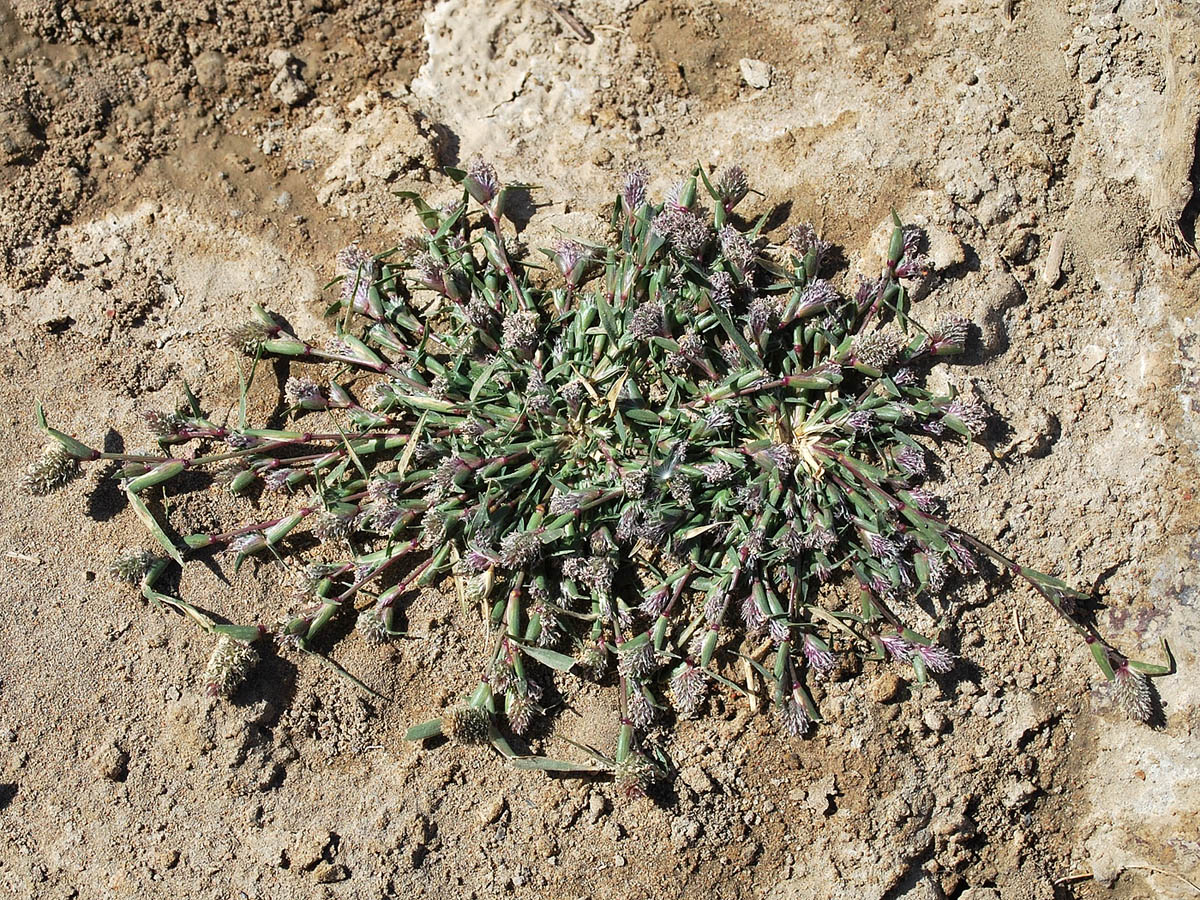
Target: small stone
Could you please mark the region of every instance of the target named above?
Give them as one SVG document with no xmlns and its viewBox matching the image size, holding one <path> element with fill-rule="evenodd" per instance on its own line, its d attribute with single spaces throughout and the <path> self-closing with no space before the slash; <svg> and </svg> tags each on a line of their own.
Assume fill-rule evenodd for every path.
<svg viewBox="0 0 1200 900">
<path fill-rule="evenodd" d="M 199 54 L 193 61 L 193 67 L 196 73 L 196 80 L 203 87 L 218 91 L 224 90 L 227 85 L 225 70 L 226 59 L 222 53 L 210 50 Z"/>
<path fill-rule="evenodd" d="M 670 838 L 672 846 L 678 850 L 685 849 L 696 841 L 702 830 L 700 823 L 691 819 L 681 818 L 673 820 L 671 827 L 671 834 Z"/>
<path fill-rule="evenodd" d="M 1046 286 L 1052 288 L 1057 285 L 1062 274 L 1065 248 L 1065 233 L 1057 230 L 1051 239 L 1044 267 L 1041 274 L 1041 279 Z"/>
<path fill-rule="evenodd" d="M 502 795 L 498 795 L 482 803 L 477 810 L 477 818 L 481 826 L 496 822 L 503 814 L 506 808 L 506 800 Z"/>
<path fill-rule="evenodd" d="M 749 86 L 758 89 L 765 89 L 771 86 L 772 80 L 772 68 L 769 64 L 761 60 L 746 58 L 741 58 L 739 62 L 739 67 L 743 81 Z"/>
<path fill-rule="evenodd" d="M 1011 785 L 1008 790 L 1005 797 L 1005 805 L 1011 809 L 1016 809 L 1025 805 L 1037 792 L 1036 786 L 1030 780 L 1022 780 Z"/>
<path fill-rule="evenodd" d="M 999 712 L 1001 704 L 998 698 L 986 695 L 982 696 L 973 704 L 972 709 L 973 714 L 981 718 L 989 718 L 995 715 Z"/>
<path fill-rule="evenodd" d="M 1015 264 L 1026 264 L 1030 262 L 1036 257 L 1040 243 L 1037 234 L 1029 230 L 1018 230 L 1010 238 L 1003 249 L 1002 254 L 1006 259 Z"/>
<path fill-rule="evenodd" d="M 286 106 L 295 107 L 304 103 L 311 95 L 311 90 L 301 77 L 286 68 L 281 68 L 272 82 L 269 89 L 270 93 Z"/>
<path fill-rule="evenodd" d="M 713 782 L 704 770 L 698 765 L 691 765 L 682 770 L 680 777 L 687 786 L 699 795 L 705 795 L 713 789 Z"/>
<path fill-rule="evenodd" d="M 903 690 L 904 684 L 903 680 L 893 672 L 885 672 L 872 683 L 872 696 L 875 701 L 881 703 L 890 703 L 899 699 Z"/>
<path fill-rule="evenodd" d="M 1079 57 L 1078 77 L 1082 83 L 1092 83 L 1099 79 L 1105 67 L 1105 56 L 1099 53 L 1088 53 Z"/>
<path fill-rule="evenodd" d="M 803 805 L 818 815 L 828 815 L 830 811 L 830 800 L 838 794 L 835 777 L 832 773 L 813 782 L 808 786 L 805 800 Z"/>
<path fill-rule="evenodd" d="M 965 250 L 960 240 L 948 229 L 932 226 L 926 229 L 930 261 L 936 271 L 941 272 L 951 269 L 965 262 Z"/>
<path fill-rule="evenodd" d="M 598 822 L 605 812 L 607 804 L 604 798 L 599 793 L 592 793 L 588 802 L 588 820 L 590 824 L 594 824 Z"/>
<path fill-rule="evenodd" d="M 994 888 L 988 887 L 972 887 L 963 892 L 960 896 L 960 900 L 1001 900 L 1001 895 L 999 891 Z"/>
<path fill-rule="evenodd" d="M 93 772 L 97 778 L 110 781 L 123 781 L 127 774 L 129 755 L 114 742 L 110 741 L 99 748 L 92 757 L 91 761 Z"/>
<path fill-rule="evenodd" d="M 346 866 L 339 864 L 322 863 L 313 870 L 313 875 L 315 883 L 325 884 L 338 882 L 346 880 L 351 876 Z"/>
<path fill-rule="evenodd" d="M 653 116 L 647 116 L 639 119 L 639 124 L 640 132 L 647 136 L 654 136 L 662 133 L 664 129 L 662 124 Z"/>
<path fill-rule="evenodd" d="M 291 193 L 287 191 L 282 191 L 274 200 L 276 207 L 282 210 L 285 210 L 291 207 L 293 200 Z"/>
<path fill-rule="evenodd" d="M 281 69 L 291 66 L 299 61 L 291 51 L 281 48 L 275 48 L 268 55 L 268 63 L 272 68 Z"/>
<path fill-rule="evenodd" d="M 935 734 L 942 734 L 949 728 L 949 722 L 947 718 L 940 710 L 932 709 L 926 709 L 922 717 L 923 723 L 928 730 Z"/>
<path fill-rule="evenodd" d="M 1096 368 L 1105 361 L 1107 354 L 1106 350 L 1098 345 L 1094 344 L 1089 344 L 1082 349 L 1079 355 L 1080 372 L 1085 373 L 1090 372 Z"/>
<path fill-rule="evenodd" d="M 0 165 L 29 161 L 45 143 L 37 134 L 37 125 L 30 111 L 20 107 L 0 107 Z"/>
<path fill-rule="evenodd" d="M 297 836 L 291 858 L 293 867 L 308 870 L 314 870 L 324 859 L 327 851 L 331 846 L 334 840 L 334 835 L 328 830 L 319 829 L 309 831 Z"/>
<path fill-rule="evenodd" d="M 624 867 L 627 863 L 626 859 L 622 854 L 618 854 L 614 856 L 614 865 L 619 868 Z"/>
</svg>

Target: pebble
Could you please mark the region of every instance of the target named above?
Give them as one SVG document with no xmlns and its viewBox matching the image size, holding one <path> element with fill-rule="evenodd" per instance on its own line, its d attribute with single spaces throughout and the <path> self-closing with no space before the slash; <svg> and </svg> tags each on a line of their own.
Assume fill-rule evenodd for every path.
<svg viewBox="0 0 1200 900">
<path fill-rule="evenodd" d="M 692 765 L 687 767 L 680 773 L 680 777 L 687 786 L 700 795 L 705 795 L 713 789 L 713 781 L 699 765 Z"/>
<path fill-rule="evenodd" d="M 605 800 L 599 793 L 592 793 L 589 798 L 588 805 L 588 820 L 590 824 L 594 824 L 598 822 L 606 810 L 607 805 Z"/>
<path fill-rule="evenodd" d="M 110 741 L 99 748 L 92 757 L 91 761 L 93 772 L 97 778 L 110 781 L 122 781 L 126 777 L 129 755 L 115 744 L 115 742 Z"/>
<path fill-rule="evenodd" d="M 1090 344 L 1083 347 L 1079 355 L 1080 371 L 1084 373 L 1090 372 L 1095 369 L 1104 362 L 1107 356 L 1106 350 L 1098 345 L 1094 344 Z"/>
<path fill-rule="evenodd" d="M 1004 801 L 1006 806 L 1012 809 L 1020 808 L 1026 804 L 1026 802 L 1036 794 L 1037 790 L 1036 786 L 1029 780 L 1022 780 L 1011 785 L 1008 790 Z"/>
<path fill-rule="evenodd" d="M 999 891 L 994 888 L 988 887 L 970 887 L 960 895 L 960 900 L 1001 900 L 1001 895 Z"/>
<path fill-rule="evenodd" d="M 700 823 L 692 819 L 682 818 L 672 821 L 670 839 L 673 847 L 677 849 L 684 849 L 696 841 L 702 831 Z"/>
<path fill-rule="evenodd" d="M 830 799 L 838 794 L 835 776 L 831 773 L 809 784 L 806 793 L 806 798 L 803 805 L 818 815 L 828 815 L 830 808 Z"/>
<path fill-rule="evenodd" d="M 743 81 L 749 86 L 758 89 L 765 89 L 771 86 L 772 80 L 772 69 L 769 64 L 761 60 L 746 58 L 741 58 L 739 62 L 739 67 Z"/>
<path fill-rule="evenodd" d="M 26 161 L 44 142 L 36 135 L 36 122 L 28 110 L 18 107 L 0 108 L 0 166 L 16 162 Z"/>
<path fill-rule="evenodd" d="M 269 88 L 270 93 L 286 106 L 295 107 L 304 103 L 311 95 L 311 90 L 300 76 L 286 68 L 281 68 L 276 75 Z"/>
<path fill-rule="evenodd" d="M 477 810 L 477 818 L 480 825 L 483 826 L 496 821 L 502 816 L 506 808 L 506 799 L 501 795 L 497 795 L 490 800 L 481 804 Z"/>
<path fill-rule="evenodd" d="M 1052 237 L 1049 246 L 1045 264 L 1041 273 L 1041 280 L 1048 287 L 1054 288 L 1061 278 L 1065 245 L 1065 233 L 1057 230 Z"/>
<path fill-rule="evenodd" d="M 973 714 L 982 718 L 988 718 L 998 713 L 1000 709 L 1001 704 L 998 698 L 986 695 L 981 697 L 973 704 L 972 709 Z"/>
<path fill-rule="evenodd" d="M 225 70 L 225 57 L 221 52 L 209 50 L 199 54 L 193 61 L 193 67 L 196 73 L 197 82 L 203 87 L 218 91 L 224 90 L 227 85 Z"/>
<path fill-rule="evenodd" d="M 346 866 L 339 864 L 322 863 L 314 869 L 313 876 L 316 883 L 325 884 L 338 882 L 346 880 L 351 876 Z"/>
<path fill-rule="evenodd" d="M 333 833 L 326 830 L 312 830 L 298 836 L 291 857 L 293 867 L 307 870 L 314 869 L 323 861 L 326 851 L 331 845 L 334 839 Z"/>
<path fill-rule="evenodd" d="M 932 709 L 926 709 L 922 717 L 923 724 L 934 734 L 941 734 L 948 730 L 949 726 L 949 722 L 947 718 L 940 710 Z"/>
<path fill-rule="evenodd" d="M 1039 245 L 1038 235 L 1030 230 L 1017 230 L 1006 243 L 1002 251 L 1004 258 L 1015 264 L 1026 264 L 1032 261 L 1036 256 Z"/>
<path fill-rule="evenodd" d="M 929 251 L 928 256 L 936 272 L 942 272 L 960 265 L 965 262 L 965 250 L 960 240 L 948 229 L 932 226 L 926 229 Z"/>
<path fill-rule="evenodd" d="M 281 48 L 277 48 L 270 51 L 268 55 L 268 63 L 272 68 L 279 69 L 286 68 L 298 63 L 298 59 L 291 51 Z"/>
<path fill-rule="evenodd" d="M 647 136 L 654 136 L 660 134 L 664 131 L 663 125 L 654 116 L 640 118 L 639 127 L 641 133 Z"/>
<path fill-rule="evenodd" d="M 885 703 L 893 702 L 900 697 L 904 684 L 903 680 L 893 672 L 886 672 L 876 678 L 871 687 L 872 697 L 876 702 Z"/>
</svg>

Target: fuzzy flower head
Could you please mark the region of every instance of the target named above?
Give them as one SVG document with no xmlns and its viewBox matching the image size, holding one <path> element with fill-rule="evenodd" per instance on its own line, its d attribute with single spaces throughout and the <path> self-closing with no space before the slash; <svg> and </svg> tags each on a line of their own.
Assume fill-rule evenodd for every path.
<svg viewBox="0 0 1200 900">
<path fill-rule="evenodd" d="M 804 638 L 802 648 L 804 656 L 810 667 L 818 674 L 824 676 L 830 674 L 836 663 L 834 655 L 824 642 L 810 634 L 806 634 Z"/>
<path fill-rule="evenodd" d="M 728 312 L 732 309 L 736 287 L 732 277 L 728 272 L 719 271 L 709 275 L 710 295 L 711 301 L 717 306 Z"/>
<path fill-rule="evenodd" d="M 574 287 L 579 285 L 584 279 L 594 262 L 593 252 L 587 247 L 575 241 L 569 240 L 559 240 L 554 244 L 553 254 L 555 262 L 568 285 Z"/>
<path fill-rule="evenodd" d="M 812 251 L 815 259 L 815 269 L 819 270 L 823 259 L 833 245 L 819 237 L 812 223 L 803 223 L 792 228 L 788 234 L 787 242 L 792 247 L 803 257 Z"/>
<path fill-rule="evenodd" d="M 202 678 L 202 685 L 206 695 L 214 697 L 230 697 L 245 680 L 259 661 L 259 655 L 252 645 L 235 639 L 227 635 L 222 635 L 218 639 L 209 660 Z"/>
<path fill-rule="evenodd" d="M 668 206 L 653 219 L 652 226 L 654 231 L 668 240 L 680 255 L 692 258 L 698 257 L 710 241 L 711 231 L 706 222 L 690 210 L 675 206 Z"/>
<path fill-rule="evenodd" d="M 953 668 L 956 657 L 952 652 L 938 645 L 913 644 L 912 649 L 922 660 L 928 670 L 939 674 L 948 672 Z"/>
<path fill-rule="evenodd" d="M 490 721 L 487 713 L 480 709 L 468 706 L 460 706 L 449 711 L 442 719 L 442 733 L 453 743 L 463 745 L 479 745 L 487 742 L 490 735 Z"/>
<path fill-rule="evenodd" d="M 740 166 L 732 165 L 723 170 L 714 183 L 714 189 L 726 213 L 731 212 L 749 192 L 748 180 L 745 172 Z"/>
<path fill-rule="evenodd" d="M 640 679 L 649 675 L 657 669 L 659 665 L 651 642 L 647 641 L 632 650 L 618 650 L 618 671 L 623 677 Z"/>
<path fill-rule="evenodd" d="M 895 362 L 899 347 L 894 337 L 885 333 L 876 331 L 866 334 L 861 334 L 855 337 L 852 344 L 852 351 L 856 360 L 860 363 L 873 369 L 882 371 L 888 368 Z"/>
<path fill-rule="evenodd" d="M 631 217 L 647 203 L 647 185 L 649 177 L 648 171 L 643 168 L 636 168 L 628 171 L 624 174 L 621 192 L 621 199 L 626 215 Z"/>
<path fill-rule="evenodd" d="M 57 442 L 51 442 L 45 446 L 39 458 L 27 466 L 20 480 L 21 487 L 28 493 L 37 496 L 44 496 L 57 490 L 79 475 L 79 461 Z"/>
<path fill-rule="evenodd" d="M 378 276 L 378 266 L 374 258 L 360 249 L 356 244 L 339 251 L 337 258 L 337 265 L 342 277 L 341 294 L 343 304 L 361 312 L 375 311 L 370 298 L 370 288 Z"/>
<path fill-rule="evenodd" d="M 643 304 L 635 310 L 629 329 L 629 333 L 638 340 L 645 341 L 654 336 L 663 335 L 665 331 L 665 317 L 663 308 L 659 303 L 651 301 Z"/>
<path fill-rule="evenodd" d="M 319 386 L 311 378 L 292 376 L 285 381 L 284 394 L 285 403 L 291 408 L 314 411 L 328 408 L 328 401 L 323 394 Z"/>
<path fill-rule="evenodd" d="M 1152 718 L 1154 707 L 1148 680 L 1144 674 L 1130 667 L 1128 661 L 1123 661 L 1114 671 L 1114 677 L 1111 683 L 1111 692 L 1118 705 L 1133 719 L 1140 722 L 1147 722 Z"/>
<path fill-rule="evenodd" d="M 822 312 L 838 303 L 840 298 L 836 290 L 828 280 L 817 278 L 808 284 L 801 293 L 795 315 L 798 319 Z"/>
<path fill-rule="evenodd" d="M 159 559 L 154 553 L 144 550 L 128 551 L 117 554 L 109 565 L 109 575 L 114 581 L 127 583 L 133 585 L 139 584 L 151 567 Z"/>
<path fill-rule="evenodd" d="M 377 645 L 384 643 L 390 638 L 390 630 L 383 616 L 383 612 L 374 606 L 360 612 L 355 623 L 355 630 L 360 635 L 370 644 Z"/>
<path fill-rule="evenodd" d="M 686 718 L 692 718 L 698 713 L 707 693 L 708 681 L 702 670 L 689 661 L 685 661 L 675 671 L 670 682 L 670 692 L 672 701 L 679 714 Z"/>
<path fill-rule="evenodd" d="M 513 350 L 524 356 L 530 356 L 536 347 L 539 329 L 539 319 L 536 313 L 529 311 L 521 311 L 509 314 L 505 319 L 503 325 L 503 343 L 506 348 Z"/>
<path fill-rule="evenodd" d="M 906 662 L 911 658 L 913 651 L 913 645 L 899 634 L 895 632 L 889 632 L 879 636 L 879 641 L 888 654 L 893 659 L 900 662 Z"/>
<path fill-rule="evenodd" d="M 469 164 L 463 184 L 469 195 L 482 206 L 489 206 L 492 202 L 501 192 L 500 186 L 495 168 L 482 158 L 476 157 Z"/>
<path fill-rule="evenodd" d="M 762 296 L 754 299 L 751 303 L 747 317 L 748 328 L 752 336 L 757 337 L 768 331 L 772 331 L 779 325 L 780 307 L 778 302 L 774 297 Z"/>
<path fill-rule="evenodd" d="M 924 451 L 917 447 L 906 445 L 895 454 L 896 463 L 908 474 L 916 476 L 924 476 L 928 470 Z"/>
<path fill-rule="evenodd" d="M 147 410 L 141 413 L 141 417 L 148 430 L 156 437 L 168 437 L 178 434 L 187 422 L 178 412 L 165 412 L 157 410 Z"/>
<path fill-rule="evenodd" d="M 948 404 L 944 410 L 946 416 L 954 418 L 961 422 L 972 436 L 981 436 L 987 429 L 989 416 L 985 407 L 977 400 L 972 397 L 961 395 Z"/>
<path fill-rule="evenodd" d="M 789 737 L 799 737 L 804 735 L 812 725 L 804 702 L 797 688 L 793 693 L 784 700 L 779 711 L 779 722 L 782 733 Z"/>
<path fill-rule="evenodd" d="M 226 343 L 248 357 L 255 357 L 262 351 L 264 343 L 276 333 L 277 329 L 272 329 L 259 321 L 243 323 L 225 330 L 224 335 Z"/>
<path fill-rule="evenodd" d="M 929 350 L 934 356 L 939 356 L 962 352 L 965 347 L 973 325 L 970 320 L 958 315 L 953 315 L 941 323 L 934 331 L 930 339 Z"/>
<path fill-rule="evenodd" d="M 631 800 L 646 796 L 651 786 L 661 773 L 650 759 L 640 752 L 633 752 L 624 760 L 618 762 L 615 772 L 615 786 L 618 794 L 627 800 Z"/>
<path fill-rule="evenodd" d="M 501 562 L 507 569 L 523 569 L 529 567 L 541 559 L 541 545 L 536 535 L 528 532 L 514 532 L 504 537 L 501 543 Z"/>
<path fill-rule="evenodd" d="M 534 719 L 537 708 L 535 703 L 528 691 L 510 690 L 507 703 L 506 717 L 514 733 L 518 735 L 526 735 Z"/>
<path fill-rule="evenodd" d="M 726 225 L 720 230 L 719 241 L 723 255 L 743 276 L 753 267 L 756 257 L 756 252 L 748 240 L 735 228 L 731 225 Z"/>
</svg>

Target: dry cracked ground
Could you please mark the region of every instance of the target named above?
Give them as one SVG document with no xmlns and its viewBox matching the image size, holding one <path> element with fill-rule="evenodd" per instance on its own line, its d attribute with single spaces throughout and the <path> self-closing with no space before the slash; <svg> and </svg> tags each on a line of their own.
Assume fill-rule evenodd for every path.
<svg viewBox="0 0 1200 900">
<path fill-rule="evenodd" d="M 0 579 L 0 895 L 27 898 L 725 897 L 1016 900 L 1198 896 L 1200 879 L 1198 464 L 1200 375 L 1194 150 L 1200 95 L 1200 11 L 1176 0 L 904 0 L 865 2 L 610 0 L 571 4 L 567 17 L 536 0 L 259 0 L 10 0 L 0 7 Z M 131 510 L 93 477 L 37 503 L 17 489 L 18 474 L 40 445 L 31 410 L 41 400 L 64 429 L 110 446 L 145 442 L 137 413 L 174 404 L 185 380 L 216 411 L 236 397 L 237 379 L 218 332 L 259 301 L 308 335 L 328 334 L 322 291 L 340 246 L 385 249 L 416 227 L 397 190 L 452 196 L 439 167 L 486 154 L 506 177 L 537 184 L 537 212 L 520 237 L 534 247 L 560 229 L 585 237 L 603 234 L 603 206 L 628 165 L 647 165 L 660 193 L 688 166 L 744 165 L 758 191 L 757 210 L 813 222 L 854 261 L 878 256 L 890 208 L 927 229 L 937 271 L 922 308 L 960 311 L 979 323 L 978 341 L 945 377 L 984 396 L 1005 422 L 945 469 L 954 516 L 1016 556 L 1095 592 L 1101 626 L 1121 648 L 1155 659 L 1168 640 L 1178 674 L 1157 680 L 1163 715 L 1156 728 L 1131 725 L 1111 704 L 1086 653 L 1023 589 L 966 585 L 951 607 L 946 637 L 964 658 L 956 679 L 922 689 L 882 665 L 823 692 L 824 727 L 793 743 L 731 696 L 670 740 L 676 775 L 649 800 L 621 802 L 607 783 L 513 771 L 489 753 L 405 744 L 402 734 L 471 684 L 478 628 L 437 589 L 414 600 L 408 621 L 428 639 L 375 649 L 347 638 L 331 654 L 392 698 L 382 703 L 307 660 L 273 656 L 230 704 L 199 697 L 195 683 L 210 645 L 188 622 L 145 607 L 106 579 L 112 552 L 148 541 Z M 188 563 L 185 596 L 231 617 L 282 615 L 293 601 L 287 573 L 268 562 L 237 574 Z M 560 736 L 606 740 L 598 697 L 578 690 L 546 747 L 569 753 Z M 178 501 L 198 521 L 226 520 L 250 513 L 214 487 Z M 278 402 L 278 385 L 266 378 L 254 399 L 266 413 Z"/>
</svg>

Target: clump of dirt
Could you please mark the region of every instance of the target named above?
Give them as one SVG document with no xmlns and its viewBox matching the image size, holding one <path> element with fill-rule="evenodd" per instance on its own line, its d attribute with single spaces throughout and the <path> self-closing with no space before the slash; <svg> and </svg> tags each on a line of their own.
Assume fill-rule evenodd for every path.
<svg viewBox="0 0 1200 900">
<path fill-rule="evenodd" d="M 0 201 L 11 214 L 0 221 L 0 277 L 18 289 L 42 283 L 53 273 L 71 277 L 56 231 L 81 208 L 97 209 L 114 199 L 104 196 L 95 208 L 89 204 L 96 191 L 136 176 L 151 162 L 181 152 L 203 132 L 223 139 L 264 118 L 285 122 L 304 116 L 306 106 L 346 97 L 350 85 L 405 85 L 421 62 L 419 3 L 394 4 L 385 19 L 373 3 L 181 3 L 166 9 L 158 2 L 70 4 L 16 1 L 11 9 L 0 7 L 0 33 L 8 50 L 0 64 L 0 165 L 5 171 Z"/>
</svg>

